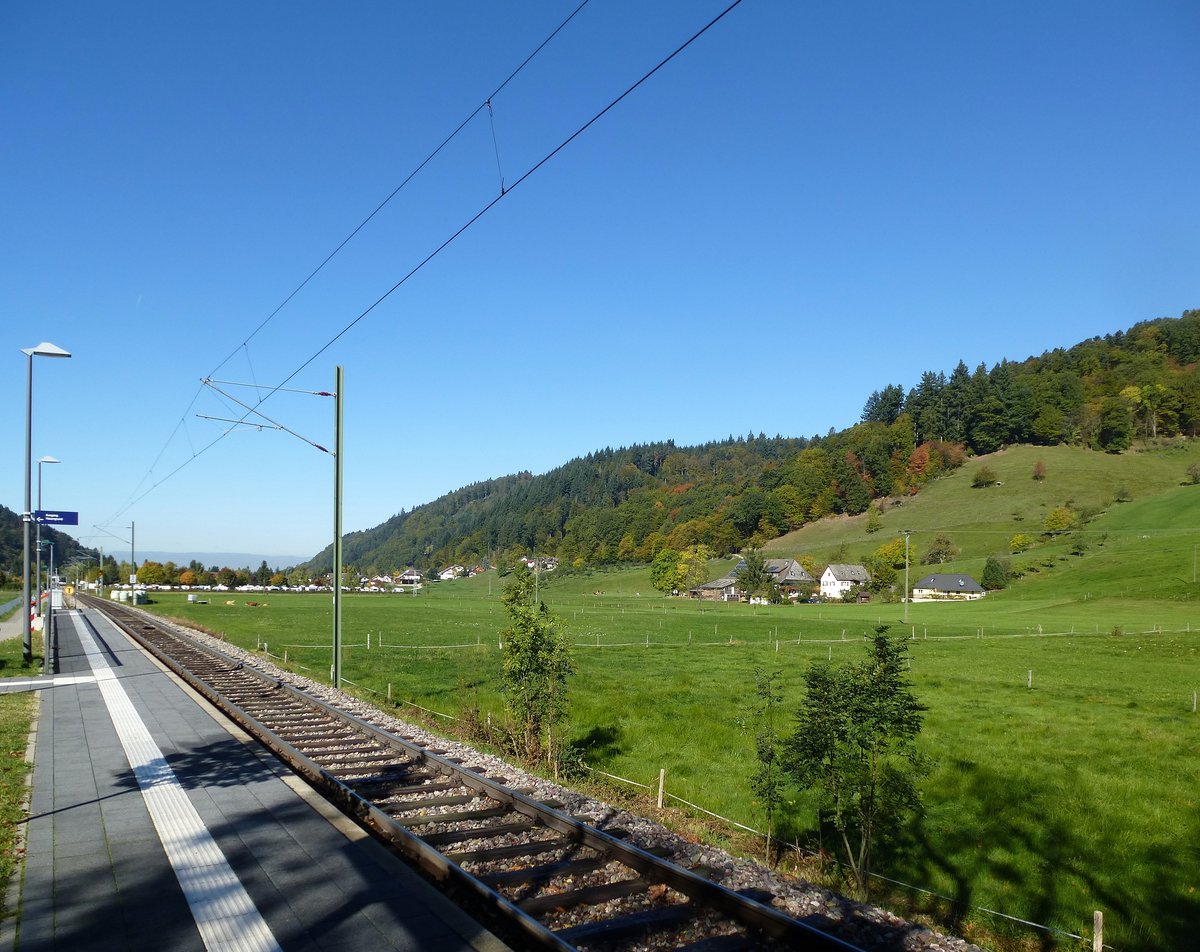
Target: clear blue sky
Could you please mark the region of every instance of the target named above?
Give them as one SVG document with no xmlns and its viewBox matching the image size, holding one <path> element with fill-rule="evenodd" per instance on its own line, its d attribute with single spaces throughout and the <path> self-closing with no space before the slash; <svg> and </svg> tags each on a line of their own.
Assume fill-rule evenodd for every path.
<svg viewBox="0 0 1200 952">
<path fill-rule="evenodd" d="M 684 445 L 751 431 L 805 436 L 853 424 L 872 389 L 916 382 L 922 371 L 1026 356 L 1200 305 L 1200 6 L 1195 3 L 807 3 L 749 0 L 584 133 L 290 381 L 292 388 L 332 389 L 335 364 L 345 365 L 346 531 L 365 528 L 471 482 L 522 470 L 541 472 L 596 448 L 671 438 Z M 34 453 L 64 460 L 44 470 L 43 507 L 79 510 L 83 540 L 117 550 L 136 519 L 139 549 L 313 555 L 332 537 L 332 460 L 286 432 L 240 430 L 209 447 L 235 409 L 199 385 L 202 377 L 276 386 L 485 205 L 556 146 L 725 6 L 722 2 L 591 2 L 493 101 L 460 135 L 244 347 L 240 346 L 294 288 L 564 19 L 576 3 L 44 3 L 13 0 L 0 6 L 0 313 L 5 355 L 1 503 L 21 511 L 25 358 L 19 350 L 47 339 L 74 352 L 72 360 L 35 360 Z M 261 410 L 315 443 L 332 446 L 332 401 L 280 393 Z"/>
</svg>

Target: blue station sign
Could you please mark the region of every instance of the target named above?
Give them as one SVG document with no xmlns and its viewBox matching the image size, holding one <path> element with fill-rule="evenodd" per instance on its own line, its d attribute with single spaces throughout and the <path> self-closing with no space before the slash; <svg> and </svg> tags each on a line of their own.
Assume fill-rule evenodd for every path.
<svg viewBox="0 0 1200 952">
<path fill-rule="evenodd" d="M 78 525 L 78 512 L 64 511 L 58 511 L 38 510 L 34 512 L 34 521 L 38 523 L 52 525 Z"/>
</svg>

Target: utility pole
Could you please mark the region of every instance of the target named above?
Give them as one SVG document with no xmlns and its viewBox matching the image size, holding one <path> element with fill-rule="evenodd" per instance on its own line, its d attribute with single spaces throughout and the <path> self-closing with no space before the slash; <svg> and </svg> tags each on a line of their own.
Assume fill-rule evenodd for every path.
<svg viewBox="0 0 1200 952">
<path fill-rule="evenodd" d="M 905 529 L 903 531 L 905 542 L 905 577 L 903 599 L 904 608 L 903 619 L 905 624 L 908 624 L 909 585 L 909 548 L 910 534 L 911 530 Z"/>
<path fill-rule="evenodd" d="M 335 371 L 335 437 L 334 514 L 333 585 L 334 590 L 333 621 L 333 661 L 331 675 L 332 686 L 340 689 L 341 675 L 342 621 L 341 612 L 342 558 L 343 438 L 342 434 L 343 410 L 343 366 L 337 365 Z"/>
</svg>

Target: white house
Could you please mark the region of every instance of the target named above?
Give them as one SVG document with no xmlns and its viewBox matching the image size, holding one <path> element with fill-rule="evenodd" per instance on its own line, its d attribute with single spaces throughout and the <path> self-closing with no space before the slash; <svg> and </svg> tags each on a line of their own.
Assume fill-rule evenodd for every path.
<svg viewBox="0 0 1200 952">
<path fill-rule="evenodd" d="M 403 585 L 419 585 L 422 581 L 422 577 L 420 573 L 413 568 L 408 568 L 405 572 L 398 577 L 399 583 Z"/>
<path fill-rule="evenodd" d="M 869 574 L 864 566 L 855 564 L 830 564 L 823 573 L 820 580 L 820 594 L 823 599 L 834 600 L 840 600 L 844 593 L 856 586 L 861 586 L 869 583 Z"/>
<path fill-rule="evenodd" d="M 464 566 L 455 564 L 448 567 L 439 574 L 439 579 L 443 581 L 456 579 L 462 576 L 465 572 Z"/>
<path fill-rule="evenodd" d="M 935 573 L 926 576 L 916 582 L 912 591 L 912 601 L 959 600 L 970 600 L 982 598 L 986 593 L 980 584 L 969 575 L 957 574 Z"/>
</svg>

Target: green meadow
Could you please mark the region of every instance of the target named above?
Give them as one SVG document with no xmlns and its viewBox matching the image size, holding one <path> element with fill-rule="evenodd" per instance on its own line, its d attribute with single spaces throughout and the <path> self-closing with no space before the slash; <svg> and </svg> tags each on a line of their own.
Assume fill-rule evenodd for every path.
<svg viewBox="0 0 1200 952">
<path fill-rule="evenodd" d="M 550 578 L 541 595 L 567 626 L 577 665 L 568 733 L 589 767 L 653 787 L 664 769 L 667 793 L 758 830 L 765 821 L 747 788 L 753 762 L 754 671 L 782 671 L 786 710 L 795 706 L 811 661 L 860 658 L 865 637 L 881 624 L 909 638 L 912 686 L 928 708 L 922 742 L 934 765 L 924 783 L 926 812 L 880 855 L 878 872 L 941 897 L 881 884 L 882 892 L 916 910 L 926 906 L 966 932 L 1016 947 L 1071 945 L 1065 937 L 1010 924 L 986 909 L 1089 937 L 1093 910 L 1105 912 L 1106 943 L 1120 949 L 1189 948 L 1200 916 L 1200 718 L 1193 697 L 1200 686 L 1200 589 L 1195 576 L 1200 520 L 1200 487 L 1178 485 L 1193 450 L 1111 458 L 1062 448 L 1023 448 L 986 458 L 1002 485 L 969 489 L 974 463 L 885 514 L 885 530 L 869 535 L 863 518 L 828 520 L 791 535 L 783 552 L 813 552 L 820 562 L 844 543 L 853 562 L 904 527 L 912 532 L 914 561 L 934 531 L 947 531 L 963 552 L 946 570 L 975 572 L 1019 530 L 1038 536 L 1044 512 L 1066 502 L 1098 513 L 1078 532 L 1041 542 L 1012 560 L 1025 573 L 1007 589 L 970 604 L 763 605 L 701 603 L 664 597 L 652 589 L 645 568 Z M 498 683 L 501 579 L 484 577 L 425 587 L 418 595 L 353 595 L 345 597 L 343 675 L 365 696 L 420 706 L 448 726 L 470 709 L 503 720 Z M 312 675 L 329 677 L 331 596 L 212 594 L 207 605 L 188 605 L 182 595 L 157 595 L 154 610 L 188 619 L 245 647 L 262 646 Z M 788 806 L 783 834 L 808 846 L 816 843 L 812 802 L 798 792 Z M 1048 479 L 1037 484 L 1028 478 L 1035 458 L 1045 459 Z M 912 581 L 931 568 L 912 565 Z"/>
</svg>

